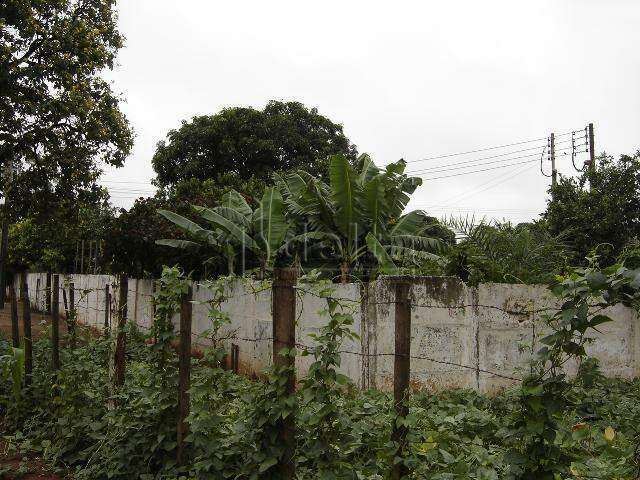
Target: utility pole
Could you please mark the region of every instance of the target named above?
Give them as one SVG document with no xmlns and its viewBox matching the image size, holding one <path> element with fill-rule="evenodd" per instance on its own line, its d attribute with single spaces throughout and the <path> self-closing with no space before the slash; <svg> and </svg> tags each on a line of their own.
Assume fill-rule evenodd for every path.
<svg viewBox="0 0 640 480">
<path fill-rule="evenodd" d="M 556 186 L 557 182 L 557 174 L 555 158 L 555 134 L 552 132 L 550 135 L 550 154 L 552 169 L 552 186 Z"/>
<path fill-rule="evenodd" d="M 589 168 L 591 172 L 595 172 L 596 167 L 595 158 L 594 134 L 594 127 L 593 123 L 589 123 L 588 127 L 589 149 L 590 159 Z"/>
</svg>

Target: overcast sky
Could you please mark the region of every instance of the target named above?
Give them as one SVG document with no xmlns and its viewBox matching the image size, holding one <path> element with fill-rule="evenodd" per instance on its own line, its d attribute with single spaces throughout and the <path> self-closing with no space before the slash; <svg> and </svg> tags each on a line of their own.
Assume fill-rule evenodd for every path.
<svg viewBox="0 0 640 480">
<path fill-rule="evenodd" d="M 148 194 L 153 173 L 151 162 L 155 144 L 184 119 L 238 105 L 261 108 L 271 99 L 300 101 L 341 124 L 360 152 L 368 152 L 379 165 L 404 157 L 411 171 L 423 170 L 424 182 L 409 205 L 439 216 L 472 214 L 518 221 L 533 219 L 544 209 L 549 179 L 542 176 L 536 159 L 550 132 L 562 133 L 584 128 L 589 121 L 595 124 L 596 150 L 616 154 L 634 152 L 640 145 L 640 0 L 459 1 L 435 2 L 324 1 L 320 2 L 285 1 L 119 0 L 119 24 L 127 42 L 119 56 L 119 66 L 108 76 L 127 100 L 123 107 L 136 133 L 135 147 L 124 168 L 104 175 L 116 206 L 130 206 L 136 196 Z M 500 149 L 418 162 L 419 159 L 536 139 L 540 140 Z M 570 157 L 559 155 L 558 170 L 566 174 L 574 172 Z M 478 173 L 467 172 L 495 167 L 501 168 Z M 451 178 L 432 178 L 462 173 Z"/>
</svg>

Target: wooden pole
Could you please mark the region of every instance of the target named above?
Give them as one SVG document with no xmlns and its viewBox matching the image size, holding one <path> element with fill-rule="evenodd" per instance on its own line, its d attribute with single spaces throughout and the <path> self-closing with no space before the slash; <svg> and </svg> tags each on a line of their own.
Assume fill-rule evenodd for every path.
<svg viewBox="0 0 640 480">
<path fill-rule="evenodd" d="M 84 271 L 84 249 L 85 251 L 84 244 L 84 240 L 85 239 L 81 240 L 81 248 L 80 267 L 80 273 L 82 274 L 86 273 Z"/>
<path fill-rule="evenodd" d="M 14 347 L 19 349 L 20 343 L 19 331 L 18 314 L 18 307 L 16 293 L 14 285 L 10 283 L 9 288 L 10 292 L 11 312 L 12 338 Z"/>
<path fill-rule="evenodd" d="M 555 146 L 555 134 L 551 132 L 550 137 L 550 150 L 552 170 L 552 186 L 555 186 L 557 183 L 557 171 L 556 167 Z"/>
<path fill-rule="evenodd" d="M 52 280 L 50 272 L 46 272 L 46 278 L 45 301 L 45 313 L 47 314 L 51 314 L 51 280 Z"/>
<path fill-rule="evenodd" d="M 89 240 L 88 250 L 87 265 L 87 272 L 90 273 L 91 273 L 92 257 L 92 249 L 93 241 L 91 240 Z"/>
<path fill-rule="evenodd" d="M 63 303 L 65 314 L 65 318 L 67 319 L 67 323 L 68 323 L 70 312 L 69 314 L 69 309 L 67 293 L 65 288 L 62 288 L 63 299 Z"/>
<path fill-rule="evenodd" d="M 184 440 L 189 432 L 189 426 L 186 420 L 189 414 L 189 408 L 190 398 L 189 394 L 190 384 L 191 352 L 192 305 L 192 287 L 190 286 L 187 293 L 182 296 L 180 318 L 180 335 L 179 368 L 178 405 L 177 444 L 177 461 L 178 465 L 182 465 L 184 458 Z"/>
<path fill-rule="evenodd" d="M 31 379 L 33 367 L 32 348 L 31 321 L 30 303 L 28 291 L 27 272 L 23 271 L 21 274 L 21 286 L 20 291 L 23 315 L 24 355 L 25 385 L 29 385 L 31 383 Z"/>
<path fill-rule="evenodd" d="M 278 369 L 288 369 L 288 375 L 285 394 L 288 398 L 295 394 L 295 357 L 291 352 L 295 347 L 295 323 L 296 299 L 294 287 L 297 281 L 297 269 L 293 268 L 275 269 L 272 289 L 273 309 L 273 352 L 274 366 Z M 294 456 L 296 447 L 295 434 L 295 414 L 289 414 L 286 419 L 281 419 L 278 435 L 278 443 L 284 446 L 284 452 L 279 464 L 281 478 L 288 480 L 295 478 L 295 467 Z M 284 354 L 280 354 L 283 349 L 290 350 Z"/>
<path fill-rule="evenodd" d="M 409 300 L 410 283 L 406 280 L 401 279 L 395 281 L 395 347 L 394 370 L 394 405 L 396 416 L 393 427 L 392 440 L 397 446 L 396 457 L 402 458 L 407 445 L 407 427 L 398 424 L 398 418 L 405 418 L 408 414 L 408 404 L 410 373 L 411 313 L 411 306 Z M 403 462 L 393 463 L 391 480 L 399 480 L 408 474 L 407 469 Z"/>
<path fill-rule="evenodd" d="M 75 286 L 74 282 L 69 282 L 69 304 L 70 302 L 69 311 L 69 317 L 68 327 L 72 336 L 73 341 L 75 342 L 75 338 L 77 321 L 77 312 L 75 302 Z"/>
<path fill-rule="evenodd" d="M 117 327 L 116 346 L 114 356 L 114 385 L 117 389 L 124 384 L 125 374 L 126 337 L 125 332 L 127 313 L 128 277 L 120 276 Z"/>
<path fill-rule="evenodd" d="M 60 307 L 59 302 L 59 274 L 54 274 L 53 276 L 52 289 L 53 287 L 52 296 L 51 327 L 52 325 L 51 336 L 52 360 L 52 367 L 55 371 L 60 369 L 59 344 L 59 311 Z"/>
<path fill-rule="evenodd" d="M 110 312 L 111 296 L 109 286 L 109 284 L 105 284 L 104 295 L 105 295 L 104 318 L 104 331 L 105 335 L 108 335 L 110 330 Z"/>
<path fill-rule="evenodd" d="M 6 191 L 5 193 L 5 200 L 2 210 L 3 213 L 2 218 L 0 238 L 0 308 L 3 308 L 6 300 L 7 270 L 8 233 L 9 227 L 9 206 Z M 9 182 L 11 177 L 9 175 Z M 9 164 L 9 169 L 10 168 L 10 161 Z"/>
</svg>

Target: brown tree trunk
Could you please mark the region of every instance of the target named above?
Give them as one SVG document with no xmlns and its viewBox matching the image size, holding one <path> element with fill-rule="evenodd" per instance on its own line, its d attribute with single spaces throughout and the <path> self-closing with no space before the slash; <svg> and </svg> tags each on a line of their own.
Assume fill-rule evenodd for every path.
<svg viewBox="0 0 640 480">
<path fill-rule="evenodd" d="M 348 262 L 343 262 L 340 267 L 341 271 L 341 283 L 344 284 L 348 283 L 350 268 Z"/>
</svg>

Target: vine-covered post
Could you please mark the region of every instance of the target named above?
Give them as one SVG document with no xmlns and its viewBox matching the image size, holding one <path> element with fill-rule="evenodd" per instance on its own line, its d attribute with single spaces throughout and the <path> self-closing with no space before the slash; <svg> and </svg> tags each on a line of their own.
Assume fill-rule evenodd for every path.
<svg viewBox="0 0 640 480">
<path fill-rule="evenodd" d="M 76 335 L 77 317 L 77 311 L 75 301 L 75 285 L 72 281 L 69 284 L 69 301 L 70 305 L 69 310 L 69 314 L 68 319 L 71 320 L 67 322 L 68 328 L 72 336 L 71 338 L 73 343 L 72 347 L 75 348 Z"/>
<path fill-rule="evenodd" d="M 393 427 L 392 436 L 392 441 L 397 445 L 396 458 L 392 468 L 391 480 L 398 480 L 404 477 L 408 473 L 404 462 L 400 461 L 406 448 L 407 427 L 401 422 L 408 416 L 408 406 L 410 371 L 411 316 L 411 307 L 409 299 L 410 282 L 405 278 L 399 277 L 394 280 L 395 290 L 395 345 L 394 368 L 394 405 L 396 416 Z"/>
<path fill-rule="evenodd" d="M 114 385 L 116 388 L 120 387 L 124 384 L 125 372 L 126 331 L 125 333 L 127 313 L 128 279 L 125 275 L 121 275 L 119 281 L 119 288 L 118 309 L 117 322 L 116 345 L 114 356 Z"/>
<path fill-rule="evenodd" d="M 108 336 L 110 329 L 110 315 L 111 295 L 108 282 L 106 285 L 105 283 L 104 294 L 105 299 L 104 310 L 104 334 Z"/>
<path fill-rule="evenodd" d="M 29 385 L 31 383 L 31 379 L 33 367 L 32 348 L 31 325 L 31 317 L 29 295 L 28 291 L 27 272 L 23 271 L 21 274 L 21 279 L 20 292 L 23 314 L 23 325 L 24 347 L 24 361 L 25 385 Z"/>
<path fill-rule="evenodd" d="M 184 458 L 184 441 L 190 429 L 186 420 L 189 414 L 189 408 L 190 398 L 189 394 L 190 384 L 191 352 L 192 305 L 192 287 L 189 285 L 187 293 L 183 294 L 181 299 L 180 322 L 180 343 L 179 358 L 178 413 L 179 411 L 177 430 L 177 461 L 178 465 L 182 465 Z"/>
<path fill-rule="evenodd" d="M 47 272 L 46 275 L 45 301 L 45 313 L 50 315 L 51 311 L 51 286 L 52 276 L 50 272 Z"/>
<path fill-rule="evenodd" d="M 59 274 L 53 274 L 52 290 L 52 297 L 51 312 L 52 316 L 51 321 L 51 337 L 52 359 L 52 368 L 57 371 L 60 367 L 59 342 L 59 311 L 60 307 L 59 300 L 59 292 L 60 288 L 59 281 Z"/>
<path fill-rule="evenodd" d="M 11 314 L 12 338 L 14 347 L 19 349 L 20 343 L 19 333 L 18 314 L 18 308 L 15 288 L 13 284 L 10 284 L 9 286 Z"/>
<path fill-rule="evenodd" d="M 288 370 L 288 376 L 285 393 L 287 397 L 295 394 L 295 357 L 293 353 L 295 349 L 295 317 L 296 303 L 295 286 L 297 279 L 297 269 L 293 268 L 274 269 L 274 279 L 272 289 L 273 313 L 273 358 L 275 368 Z M 291 414 L 281 421 L 279 432 L 279 443 L 285 447 L 280 464 L 281 475 L 283 479 L 293 479 L 295 475 L 294 455 L 296 446 L 295 441 L 295 415 Z"/>
</svg>

